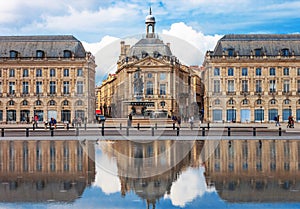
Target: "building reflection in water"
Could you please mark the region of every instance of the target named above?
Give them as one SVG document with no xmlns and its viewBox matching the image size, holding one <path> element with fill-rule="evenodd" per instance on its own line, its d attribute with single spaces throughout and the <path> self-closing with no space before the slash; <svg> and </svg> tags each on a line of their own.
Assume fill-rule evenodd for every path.
<svg viewBox="0 0 300 209">
<path fill-rule="evenodd" d="M 140 197 L 145 200 L 146 200 L 148 209 L 152 204 L 152 208 L 154 208 L 157 201 L 166 194 L 170 194 L 172 183 L 175 182 L 183 171 L 190 167 L 197 167 L 201 164 L 200 155 L 203 145 L 203 141 L 193 141 L 165 140 L 161 141 L 157 140 L 152 142 L 144 143 L 146 142 L 122 141 L 110 141 L 110 143 L 102 143 L 102 151 L 112 158 L 116 159 L 118 171 L 118 175 L 121 183 L 121 193 L 124 197 L 128 192 L 133 191 Z"/>
<path fill-rule="evenodd" d="M 206 177 L 208 185 L 214 185 L 221 198 L 230 202 L 300 202 L 300 154 L 300 141 L 294 140 L 221 140 L 214 152 L 205 164 L 206 168 Z"/>
<path fill-rule="evenodd" d="M 93 182 L 95 178 L 95 162 L 92 160 L 95 152 L 93 144 L 88 143 L 83 147 L 78 140 L 28 140 L 24 141 L 20 140 L 13 140 L 9 141 L 1 140 L 0 143 L 0 202 L 41 202 L 48 201 L 71 202 L 81 196 L 85 188 Z"/>
</svg>

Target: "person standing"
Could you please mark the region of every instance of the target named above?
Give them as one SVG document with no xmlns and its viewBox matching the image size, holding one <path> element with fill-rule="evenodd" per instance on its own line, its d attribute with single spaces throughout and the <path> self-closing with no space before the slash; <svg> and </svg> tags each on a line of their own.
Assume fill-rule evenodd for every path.
<svg viewBox="0 0 300 209">
<path fill-rule="evenodd" d="M 280 115 L 277 115 L 277 117 L 275 117 L 276 124 L 275 125 L 277 126 L 281 126 L 279 120 L 280 122 Z"/>
</svg>

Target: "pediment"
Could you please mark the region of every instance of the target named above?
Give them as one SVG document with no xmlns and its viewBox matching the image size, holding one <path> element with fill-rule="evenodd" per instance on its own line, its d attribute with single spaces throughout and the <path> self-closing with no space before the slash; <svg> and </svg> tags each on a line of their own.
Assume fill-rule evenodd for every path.
<svg viewBox="0 0 300 209">
<path fill-rule="evenodd" d="M 145 66 L 165 66 L 169 64 L 170 63 L 165 62 L 167 61 L 157 59 L 150 57 L 148 58 L 147 58 L 140 60 L 133 64 L 136 66 L 142 67 Z"/>
</svg>

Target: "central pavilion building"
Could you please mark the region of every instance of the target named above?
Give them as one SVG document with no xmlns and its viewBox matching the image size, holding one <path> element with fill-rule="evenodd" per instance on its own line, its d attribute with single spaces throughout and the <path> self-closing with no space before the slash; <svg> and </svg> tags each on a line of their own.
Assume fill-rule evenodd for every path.
<svg viewBox="0 0 300 209">
<path fill-rule="evenodd" d="M 136 116 L 144 116 L 165 117 L 173 114 L 184 117 L 188 117 L 192 115 L 198 115 L 202 105 L 201 96 L 201 83 L 199 75 L 196 71 L 189 67 L 180 63 L 180 61 L 172 54 L 169 43 L 165 44 L 155 33 L 155 18 L 152 14 L 150 8 L 150 13 L 146 18 L 145 22 L 146 26 L 146 35 L 131 47 L 121 40 L 121 51 L 117 65 L 117 70 L 115 74 L 109 76 L 97 90 L 99 99 L 98 104 L 101 113 L 107 116 L 118 117 L 127 117 L 131 112 Z"/>
</svg>

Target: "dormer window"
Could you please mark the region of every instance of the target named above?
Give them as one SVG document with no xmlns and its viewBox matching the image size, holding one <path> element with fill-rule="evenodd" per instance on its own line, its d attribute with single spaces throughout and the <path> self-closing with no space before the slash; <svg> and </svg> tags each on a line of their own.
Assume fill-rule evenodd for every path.
<svg viewBox="0 0 300 209">
<path fill-rule="evenodd" d="M 282 52 L 282 56 L 289 56 L 289 49 L 286 48 L 281 50 Z"/>
<path fill-rule="evenodd" d="M 19 52 L 12 50 L 10 52 L 10 59 L 14 59 L 18 57 L 18 53 Z"/>
<path fill-rule="evenodd" d="M 36 53 L 36 57 L 39 58 L 44 58 L 45 54 L 44 51 L 40 50 L 37 50 Z"/>
<path fill-rule="evenodd" d="M 148 53 L 144 51 L 142 53 L 142 58 L 144 58 L 148 56 Z"/>
<path fill-rule="evenodd" d="M 262 51 L 259 47 L 259 49 L 255 49 L 255 56 L 261 56 L 262 55 Z"/>
<path fill-rule="evenodd" d="M 71 58 L 71 51 L 69 50 L 64 50 L 64 56 L 62 57 L 67 58 Z"/>
<path fill-rule="evenodd" d="M 153 54 L 154 58 L 157 58 L 161 56 L 159 52 L 158 51 L 154 51 Z"/>
<path fill-rule="evenodd" d="M 228 48 L 228 56 L 231 56 L 229 57 L 234 56 L 234 49 L 230 48 L 229 50 Z"/>
</svg>

